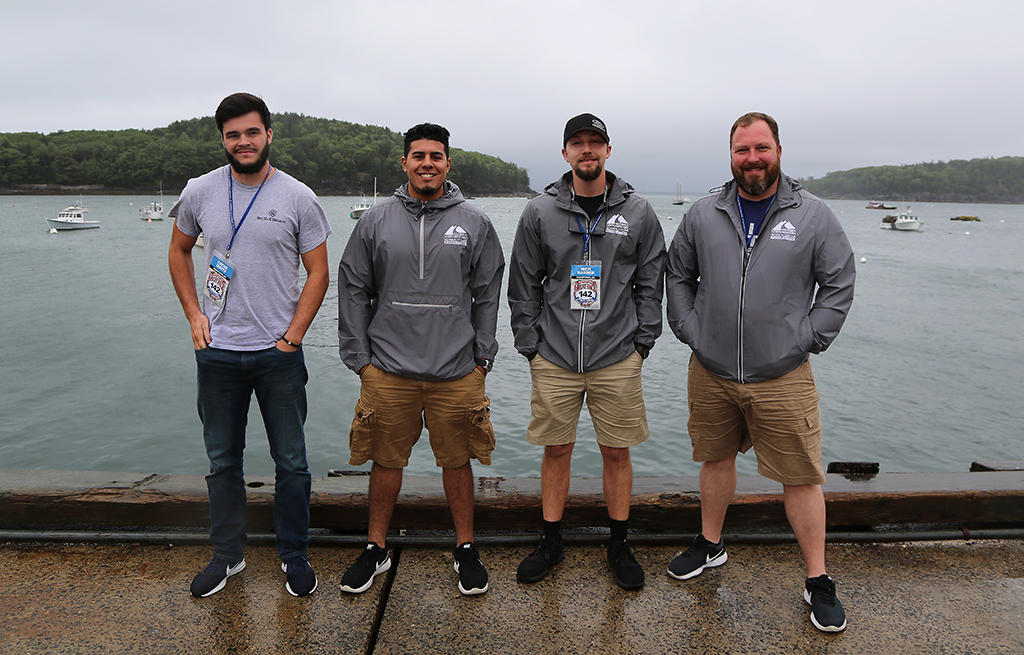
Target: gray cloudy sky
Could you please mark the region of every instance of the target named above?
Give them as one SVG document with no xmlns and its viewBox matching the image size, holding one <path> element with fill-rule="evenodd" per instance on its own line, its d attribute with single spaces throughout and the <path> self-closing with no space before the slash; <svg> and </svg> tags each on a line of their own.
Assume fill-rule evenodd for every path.
<svg viewBox="0 0 1024 655">
<path fill-rule="evenodd" d="M 1021 123 L 1024 7 L 1004 0 L 918 2 L 905 0 L 848 2 L 776 1 L 475 1 L 424 3 L 401 0 L 236 2 L 205 0 L 69 3 L 65 0 L 0 1 L 3 56 L 0 60 L 0 132 L 163 127 L 173 121 L 211 114 L 222 96 L 242 90 L 262 95 L 272 110 L 385 126 L 400 132 L 423 120 L 441 123 L 452 131 L 452 146 L 488 153 L 527 168 L 537 191 L 566 169 L 560 153 L 562 127 L 570 116 L 589 110 L 607 121 L 613 149 L 608 166 L 643 192 L 674 191 L 678 179 L 688 192 L 703 191 L 728 179 L 728 131 L 734 118 L 750 110 L 765 111 L 780 121 L 784 172 L 800 177 L 870 165 L 1024 155 Z"/>
</svg>

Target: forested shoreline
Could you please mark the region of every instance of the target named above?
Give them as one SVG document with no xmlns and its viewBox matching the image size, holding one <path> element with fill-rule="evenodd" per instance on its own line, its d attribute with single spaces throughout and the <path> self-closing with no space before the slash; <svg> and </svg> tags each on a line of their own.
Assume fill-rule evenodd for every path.
<svg viewBox="0 0 1024 655">
<path fill-rule="evenodd" d="M 1024 157 L 1008 157 L 950 161 L 898 166 L 876 166 L 829 173 L 821 178 L 803 178 L 799 181 L 810 192 L 821 197 L 836 199 L 873 199 L 881 201 L 1024 203 Z"/>
<path fill-rule="evenodd" d="M 0 194 L 128 194 L 155 193 L 161 185 L 166 192 L 177 193 L 189 179 L 227 163 L 213 116 L 180 121 L 153 130 L 63 131 L 48 134 L 30 133 L 0 133 Z M 387 195 L 407 180 L 399 162 L 403 154 L 403 134 L 383 127 L 363 125 L 290 113 L 272 114 L 273 142 L 271 146 L 271 162 L 323 195 L 372 195 L 375 177 L 379 193 Z M 451 148 L 452 168 L 449 177 L 468 195 L 532 195 L 527 170 L 489 155 Z"/>
</svg>

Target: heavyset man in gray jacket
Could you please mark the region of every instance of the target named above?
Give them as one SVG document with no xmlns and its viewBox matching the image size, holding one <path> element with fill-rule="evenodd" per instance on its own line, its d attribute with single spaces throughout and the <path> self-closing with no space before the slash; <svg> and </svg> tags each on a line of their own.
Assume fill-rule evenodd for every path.
<svg viewBox="0 0 1024 655">
<path fill-rule="evenodd" d="M 650 204 L 635 194 L 635 189 L 603 168 L 611 149 L 605 124 L 590 113 L 569 119 L 564 131 L 562 154 L 572 169 L 526 206 L 518 227 L 511 256 L 508 295 L 516 349 L 530 361 L 532 388 L 528 441 L 545 447 L 542 465 L 543 536 L 539 547 L 518 566 L 517 577 L 523 582 L 538 582 L 562 559 L 561 520 L 569 489 L 571 456 L 584 397 L 591 413 L 604 464 L 603 484 L 611 525 L 608 558 L 617 583 L 628 590 L 643 587 L 645 577 L 626 540 L 632 485 L 631 448 L 649 437 L 641 383 L 642 362 L 661 333 L 665 246 L 661 225 Z"/>
<path fill-rule="evenodd" d="M 778 124 L 766 114 L 750 113 L 735 121 L 730 138 L 733 180 L 718 193 L 698 200 L 684 216 L 669 247 L 667 282 L 668 322 L 675 335 L 692 349 L 688 381 L 689 413 L 688 427 L 696 461 L 702 462 L 700 477 L 702 530 L 690 548 L 670 562 L 669 575 L 686 580 L 727 561 L 721 534 L 726 511 L 736 488 L 736 455 L 754 446 L 760 474 L 783 484 L 786 512 L 808 567 L 804 598 L 812 606 L 811 619 L 817 629 L 834 632 L 845 629 L 846 616 L 825 566 L 825 514 L 818 395 L 810 369 L 809 354 L 824 351 L 837 336 L 853 301 L 855 269 L 852 249 L 840 223 L 828 206 L 782 173 Z"/>
<path fill-rule="evenodd" d="M 406 132 L 403 165 L 409 180 L 390 198 L 366 211 L 355 226 L 339 266 L 339 335 L 341 360 L 361 378 L 361 390 L 350 435 L 351 465 L 373 461 L 369 486 L 369 541 L 363 553 L 343 577 L 341 590 L 359 594 L 370 587 L 374 576 L 391 568 L 386 535 L 411 450 L 426 423 L 437 465 L 443 468 L 443 482 L 456 530 L 455 570 L 459 573 L 459 590 L 467 595 L 486 593 L 489 579 L 473 543 L 473 477 L 470 458 L 489 465 L 495 439 L 483 382 L 499 348 L 495 336 L 504 259 L 495 230 L 486 215 L 465 201 L 458 187 L 445 179 L 451 163 L 448 152 L 449 132 L 439 125 L 419 124 Z"/>
</svg>

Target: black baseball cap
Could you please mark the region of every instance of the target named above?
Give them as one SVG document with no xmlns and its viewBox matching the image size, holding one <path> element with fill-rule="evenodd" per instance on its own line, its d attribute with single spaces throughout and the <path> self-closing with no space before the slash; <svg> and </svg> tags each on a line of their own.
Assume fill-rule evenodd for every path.
<svg viewBox="0 0 1024 655">
<path fill-rule="evenodd" d="M 590 113 L 584 113 L 570 119 L 566 124 L 563 137 L 563 148 L 573 134 L 583 130 L 592 130 L 602 135 L 606 142 L 610 142 L 605 124 L 602 120 Z"/>
</svg>

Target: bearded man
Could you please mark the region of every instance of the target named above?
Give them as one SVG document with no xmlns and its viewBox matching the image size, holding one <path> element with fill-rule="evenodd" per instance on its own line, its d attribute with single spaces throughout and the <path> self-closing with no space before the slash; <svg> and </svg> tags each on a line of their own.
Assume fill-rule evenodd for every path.
<svg viewBox="0 0 1024 655">
<path fill-rule="evenodd" d="M 308 377 L 301 346 L 304 335 L 323 301 L 329 282 L 326 238 L 333 232 L 314 193 L 305 185 L 268 163 L 272 133 L 270 112 L 261 98 L 243 92 L 224 98 L 214 115 L 229 164 L 190 180 L 168 215 L 175 220 L 168 256 L 171 280 L 190 326 L 198 373 L 198 407 L 210 469 L 208 484 L 213 559 L 192 581 L 190 594 L 205 598 L 224 588 L 229 577 L 244 570 L 246 495 L 242 465 L 248 409 L 253 392 L 259 403 L 275 467 L 274 517 L 277 549 L 289 594 L 302 597 L 315 591 L 318 582 L 307 557 L 311 479 L 307 464 L 304 427 L 307 411 L 305 387 Z M 192 250 L 200 233 L 204 234 L 203 304 L 197 295 Z M 306 270 L 306 280 L 301 282 L 300 265 Z"/>
<path fill-rule="evenodd" d="M 665 247 L 661 225 L 650 203 L 636 194 L 633 187 L 604 168 L 611 151 L 606 124 L 591 113 L 570 118 L 564 129 L 562 156 L 572 169 L 528 203 L 521 217 L 512 251 L 508 292 L 515 347 L 529 362 L 532 382 L 531 417 L 527 433 L 529 443 L 545 447 L 541 467 L 543 535 L 537 548 L 521 562 L 516 572 L 520 582 L 540 582 L 564 556 L 561 532 L 563 512 L 569 491 L 571 458 L 583 401 L 587 402 L 603 461 L 603 489 L 609 515 L 610 535 L 606 556 L 615 581 L 623 589 L 638 589 L 644 586 L 644 573 L 626 540 L 633 476 L 629 449 L 644 442 L 650 434 L 646 416 L 641 379 L 642 365 L 661 332 Z"/>
<path fill-rule="evenodd" d="M 803 190 L 799 183 L 781 173 L 781 148 L 777 121 L 762 113 L 748 113 L 734 123 L 730 136 L 732 182 L 694 204 L 682 219 L 668 251 L 667 319 L 674 334 L 691 348 L 688 381 L 689 428 L 694 461 L 701 462 L 700 481 L 702 530 L 689 549 L 672 560 L 668 574 L 683 581 L 728 561 L 721 534 L 727 509 L 737 485 L 736 455 L 754 447 L 760 474 L 782 484 L 786 512 L 806 562 L 805 599 L 811 606 L 811 621 L 820 631 L 837 632 L 846 628 L 846 616 L 825 566 L 825 511 L 818 397 L 808 355 L 823 352 L 838 335 L 853 301 L 855 274 L 853 250 L 837 218 L 824 202 Z"/>
</svg>

